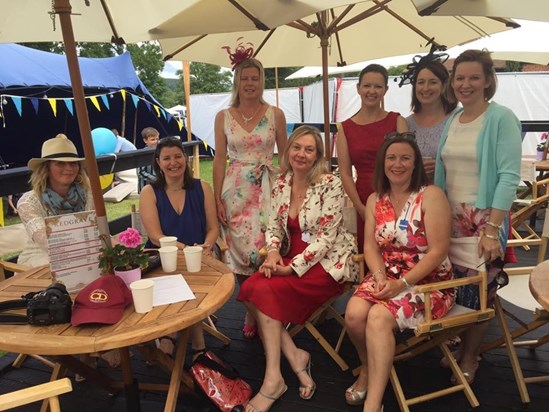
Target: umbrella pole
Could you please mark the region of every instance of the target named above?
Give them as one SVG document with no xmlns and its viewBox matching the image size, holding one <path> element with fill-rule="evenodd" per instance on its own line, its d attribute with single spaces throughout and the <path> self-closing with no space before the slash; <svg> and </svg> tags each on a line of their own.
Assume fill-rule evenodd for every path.
<svg viewBox="0 0 549 412">
<path fill-rule="evenodd" d="M 329 104 L 328 74 L 328 53 L 327 49 L 328 45 L 328 40 L 326 37 L 322 37 L 320 42 L 321 46 L 322 54 L 322 73 L 323 101 L 324 123 L 325 145 L 325 154 L 327 165 L 328 170 L 331 171 L 331 146 L 330 127 Z"/>
<path fill-rule="evenodd" d="M 70 0 L 54 0 L 53 6 L 55 13 L 59 16 L 73 93 L 80 134 L 84 150 L 86 167 L 90 180 L 91 187 L 97 218 L 98 227 L 101 239 L 105 246 L 112 247 L 104 201 L 100 184 L 97 164 L 91 136 L 91 128 L 88 115 L 76 49 L 71 19 L 71 9 Z"/>
<path fill-rule="evenodd" d="M 190 98 L 190 61 L 183 61 L 183 71 L 184 89 L 186 108 L 185 118 L 186 122 L 187 136 L 187 141 L 192 141 L 191 109 Z M 193 148 L 193 174 L 195 178 L 200 178 L 199 159 L 199 145 L 195 145 Z"/>
</svg>

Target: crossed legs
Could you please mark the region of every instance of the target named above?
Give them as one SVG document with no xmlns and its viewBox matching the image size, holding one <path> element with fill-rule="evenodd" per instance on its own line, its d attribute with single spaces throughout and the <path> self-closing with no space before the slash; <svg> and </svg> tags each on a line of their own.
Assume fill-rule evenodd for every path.
<svg viewBox="0 0 549 412">
<path fill-rule="evenodd" d="M 266 358 L 266 364 L 264 378 L 259 393 L 252 399 L 246 407 L 246 412 L 268 411 L 276 399 L 284 393 L 286 389 L 285 382 L 281 372 L 280 361 L 281 363 L 281 352 L 286 357 L 293 371 L 296 372 L 301 384 L 300 393 L 301 397 L 307 397 L 313 389 L 314 383 L 311 377 L 308 373 L 301 373 L 307 366 L 309 362 L 310 356 L 307 352 L 297 347 L 281 322 L 272 318 L 258 310 L 256 306 L 250 302 L 244 302 L 247 309 L 257 322 L 261 336 Z"/>
</svg>

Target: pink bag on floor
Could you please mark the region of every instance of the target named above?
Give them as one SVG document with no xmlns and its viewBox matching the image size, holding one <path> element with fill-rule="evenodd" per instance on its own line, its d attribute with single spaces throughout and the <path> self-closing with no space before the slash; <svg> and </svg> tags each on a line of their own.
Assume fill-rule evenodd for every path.
<svg viewBox="0 0 549 412">
<path fill-rule="evenodd" d="M 251 397 L 252 390 L 249 384 L 239 377 L 235 369 L 210 351 L 206 351 L 195 360 L 190 370 L 196 384 L 213 403 L 223 412 L 231 412 L 236 407 L 240 405 L 245 406 Z"/>
</svg>

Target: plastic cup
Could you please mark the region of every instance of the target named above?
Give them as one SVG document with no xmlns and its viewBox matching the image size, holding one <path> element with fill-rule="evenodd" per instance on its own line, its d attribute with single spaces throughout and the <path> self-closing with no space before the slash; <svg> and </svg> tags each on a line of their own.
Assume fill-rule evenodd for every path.
<svg viewBox="0 0 549 412">
<path fill-rule="evenodd" d="M 166 237 L 161 237 L 159 240 L 161 248 L 162 247 L 173 246 L 177 246 L 177 237 L 173 236 L 164 236 Z"/>
<path fill-rule="evenodd" d="M 177 267 L 177 256 L 178 248 L 175 246 L 168 246 L 159 248 L 159 252 L 161 261 L 162 269 L 165 272 L 174 272 Z"/>
<path fill-rule="evenodd" d="M 143 279 L 132 282 L 130 285 L 130 288 L 136 313 L 146 313 L 152 310 L 153 304 L 153 294 L 154 282 L 149 279 Z"/>
<path fill-rule="evenodd" d="M 202 253 L 203 249 L 201 246 L 188 246 L 183 249 L 184 253 L 186 265 L 189 272 L 200 272 L 201 268 Z"/>
</svg>

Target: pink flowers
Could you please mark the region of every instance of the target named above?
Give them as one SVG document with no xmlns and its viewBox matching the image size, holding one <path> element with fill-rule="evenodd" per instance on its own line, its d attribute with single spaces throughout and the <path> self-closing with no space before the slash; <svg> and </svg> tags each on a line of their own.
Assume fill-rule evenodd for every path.
<svg viewBox="0 0 549 412">
<path fill-rule="evenodd" d="M 136 248 L 141 244 L 143 240 L 138 230 L 133 228 L 129 228 L 120 234 L 118 239 L 125 247 L 130 248 Z"/>
</svg>

